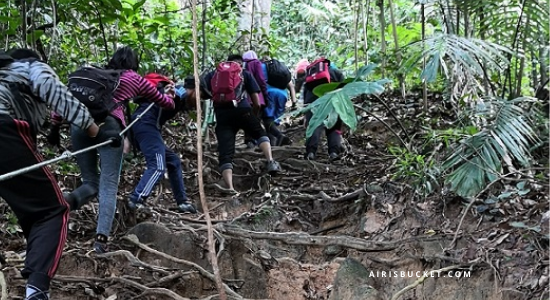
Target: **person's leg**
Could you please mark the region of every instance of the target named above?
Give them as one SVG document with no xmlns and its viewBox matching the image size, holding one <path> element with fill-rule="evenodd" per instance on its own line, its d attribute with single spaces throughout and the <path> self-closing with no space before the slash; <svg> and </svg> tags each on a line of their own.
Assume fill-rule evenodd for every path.
<svg viewBox="0 0 550 300">
<path fill-rule="evenodd" d="M 83 205 L 90 201 L 92 199 L 97 196 L 99 187 L 99 175 L 97 154 L 98 154 L 97 150 L 92 150 L 76 155 L 76 159 L 82 175 L 82 184 L 66 197 L 71 206 L 71 210 L 79 209 Z M 78 127 L 73 125 L 71 128 L 71 140 L 74 151 L 80 150 L 95 144 L 95 141 L 87 135 L 88 134 Z"/>
<path fill-rule="evenodd" d="M 136 187 L 130 196 L 130 205 L 135 205 L 139 203 L 143 203 L 152 192 L 156 184 L 161 180 L 165 173 L 166 169 L 166 148 L 160 132 L 155 125 L 140 122 L 136 122 L 134 129 L 134 137 L 138 144 L 140 149 L 144 156 L 146 161 L 146 169 Z"/>
<path fill-rule="evenodd" d="M 235 150 L 235 139 L 238 128 L 233 127 L 237 120 L 234 118 L 239 116 L 233 111 L 238 109 L 219 109 L 216 113 L 217 124 L 215 130 L 216 137 L 218 142 L 219 164 L 219 168 L 226 186 L 230 191 L 234 191 L 232 176 L 232 171 L 233 167 L 232 162 Z"/>
<path fill-rule="evenodd" d="M 306 158 L 311 160 L 315 159 L 315 157 L 320 140 L 322 134 L 324 130 L 324 125 L 319 125 L 321 126 L 318 126 L 310 137 L 306 139 Z M 305 116 L 306 118 L 306 124 L 309 125 L 309 121 L 310 121 L 312 117 L 312 113 L 311 112 L 307 112 Z"/>
<path fill-rule="evenodd" d="M 286 110 L 286 104 L 288 99 L 285 97 L 279 97 L 276 102 L 276 106 L 274 110 L 274 116 L 273 114 L 274 120 L 273 125 L 270 127 L 275 129 L 280 133 L 280 137 L 277 142 L 277 145 L 280 146 L 288 145 L 292 144 L 292 142 L 289 137 L 288 137 L 279 130 L 278 126 L 279 126 L 281 121 L 280 119 L 284 114 Z"/>
<path fill-rule="evenodd" d="M 6 200 L 16 216 L 27 241 L 27 251 L 24 268 L 21 273 L 23 277 L 28 279 L 26 297 L 33 300 L 49 299 L 49 292 L 50 282 L 57 270 L 63 251 L 66 239 L 69 216 L 69 206 L 65 201 L 54 177 L 48 167 L 43 167 L 0 182 L 0 197 Z M 35 164 L 44 160 L 35 149 L 34 140 L 30 132 L 28 123 L 21 121 L 15 121 L 8 117 L 0 117 L 0 140 L 0 173 L 3 174 Z"/>
<path fill-rule="evenodd" d="M 327 129 L 326 132 L 328 144 L 328 149 L 329 157 L 332 161 L 338 158 L 340 154 L 341 150 L 342 121 L 339 118 L 335 125 L 331 129 Z"/>
<path fill-rule="evenodd" d="M 123 151 L 123 145 L 116 147 L 112 147 L 108 145 L 98 148 L 100 159 L 100 169 L 101 169 L 99 185 L 99 212 L 96 233 L 96 241 L 94 245 L 95 252 L 102 253 L 107 252 L 107 239 L 110 234 L 116 210 L 116 206 L 119 180 L 122 165 Z M 110 124 L 117 127 L 121 130 L 119 122 Z"/>
<path fill-rule="evenodd" d="M 280 167 L 278 163 L 272 158 L 271 145 L 266 133 L 262 127 L 260 120 L 251 113 L 246 110 L 239 114 L 242 115 L 238 118 L 239 122 L 239 125 L 244 131 L 249 133 L 252 137 L 258 141 L 259 146 L 263 153 L 267 161 L 267 168 L 269 173 L 276 173 L 280 171 Z"/>
<path fill-rule="evenodd" d="M 283 135 L 278 129 L 275 123 L 273 118 L 269 117 L 270 118 L 264 118 L 263 120 L 264 126 L 266 129 L 267 134 L 270 139 L 271 143 L 272 146 L 279 145 L 282 143 Z M 272 142 L 271 140 L 273 136 L 274 140 Z"/>
<path fill-rule="evenodd" d="M 197 213 L 196 209 L 191 201 L 187 198 L 184 180 L 183 175 L 183 171 L 180 158 L 173 150 L 169 148 L 165 144 L 165 154 L 167 166 L 168 175 L 170 182 L 171 188 L 176 202 L 180 211 L 184 212 Z"/>
</svg>

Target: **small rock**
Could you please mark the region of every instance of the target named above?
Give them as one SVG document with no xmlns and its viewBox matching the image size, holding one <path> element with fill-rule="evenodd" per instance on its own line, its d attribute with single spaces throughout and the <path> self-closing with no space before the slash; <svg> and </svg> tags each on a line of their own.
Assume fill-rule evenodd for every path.
<svg viewBox="0 0 550 300">
<path fill-rule="evenodd" d="M 343 250 L 344 250 L 342 246 L 334 245 L 329 245 L 323 251 L 325 255 L 330 256 L 334 256 L 339 254 L 343 252 Z"/>
<path fill-rule="evenodd" d="M 381 186 L 377 184 L 371 184 L 373 183 L 369 184 L 366 187 L 367 192 L 372 193 L 380 193 L 384 192 L 384 190 Z"/>
</svg>

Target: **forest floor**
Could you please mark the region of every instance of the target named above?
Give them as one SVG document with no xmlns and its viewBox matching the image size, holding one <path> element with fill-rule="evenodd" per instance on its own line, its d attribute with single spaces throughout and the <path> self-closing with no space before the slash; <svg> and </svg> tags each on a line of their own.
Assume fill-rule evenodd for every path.
<svg viewBox="0 0 550 300">
<path fill-rule="evenodd" d="M 242 193 L 232 197 L 221 195 L 214 185 L 220 180 L 214 143 L 204 142 L 204 175 L 206 194 L 214 224 L 220 270 L 230 299 L 346 300 L 449 299 L 479 300 L 514 299 L 549 299 L 548 186 L 532 186 L 529 192 L 502 196 L 514 183 L 495 184 L 472 203 L 443 190 L 428 197 L 419 197 L 411 186 L 391 177 L 397 161 L 386 149 L 397 140 L 382 122 L 398 130 L 395 120 L 385 114 L 385 107 L 374 101 L 372 110 L 382 121 L 364 116 L 354 135 L 344 134 L 347 152 L 341 160 L 329 163 L 325 145 L 319 149 L 317 161 L 304 161 L 304 129 L 298 119 L 288 122 L 285 130 L 295 143 L 290 147 L 273 147 L 274 158 L 280 162 L 284 172 L 272 178 L 263 171 L 264 161 L 260 152 L 244 149 L 241 138 L 235 158 L 235 188 Z M 209 262 L 204 215 L 181 214 L 177 212 L 167 180 L 163 180 L 148 202 L 149 209 L 136 215 L 126 210 L 123 203 L 143 172 L 144 160 L 138 157 L 126 159 L 120 183 L 119 204 L 109 254 L 97 255 L 91 251 L 98 207 L 97 200 L 71 215 L 68 240 L 58 273 L 52 284 L 52 300 L 117 299 L 218 299 Z M 7 261 L 2 267 L 0 277 L 1 300 L 22 299 L 24 282 L 19 273 L 25 254 L 25 241 L 4 201 L 0 203 L 0 251 Z M 199 206 L 196 157 L 195 133 L 181 117 L 165 129 L 168 143 L 182 154 L 188 194 Z M 408 131 L 414 133 L 421 108 L 420 95 L 410 95 L 407 104 L 391 95 L 383 98 L 403 122 Z M 63 189 L 73 190 L 80 178 L 74 160 L 53 166 Z M 429 117 L 445 123 L 445 116 L 434 109 Z M 430 100 L 433 107 L 440 107 L 441 95 L 431 95 Z M 59 149 L 48 149 L 44 155 L 51 157 L 60 153 Z M 488 201 L 499 196 L 503 201 Z"/>
</svg>

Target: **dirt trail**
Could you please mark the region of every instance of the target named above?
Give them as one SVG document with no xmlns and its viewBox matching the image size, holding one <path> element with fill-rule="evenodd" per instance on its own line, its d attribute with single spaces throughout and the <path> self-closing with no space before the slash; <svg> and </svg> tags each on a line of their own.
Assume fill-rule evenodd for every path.
<svg viewBox="0 0 550 300">
<path fill-rule="evenodd" d="M 395 140 L 379 121 L 363 121 L 353 136 L 344 135 L 347 153 L 341 160 L 330 163 L 323 147 L 316 161 L 303 161 L 303 127 L 293 122 L 286 130 L 295 142 L 293 146 L 273 149 L 274 156 L 286 171 L 274 179 L 263 172 L 262 156 L 259 152 L 239 149 L 235 159 L 235 187 L 243 193 L 235 197 L 222 196 L 213 186 L 220 179 L 217 168 L 215 145 L 206 146 L 204 169 L 207 195 L 215 224 L 218 256 L 226 288 L 247 299 L 308 300 L 395 299 L 459 299 L 470 300 L 523 299 L 548 299 L 548 228 L 543 226 L 539 232 L 529 229 L 542 224 L 547 191 L 528 194 L 538 203 L 529 208 L 529 213 L 490 215 L 474 208 L 466 215 L 457 234 L 457 229 L 467 203 L 458 198 L 437 196 L 419 200 L 409 186 L 388 178 L 393 159 L 385 150 Z M 99 255 L 90 252 L 97 209 L 97 201 L 71 214 L 70 235 L 57 279 L 53 283 L 52 294 L 56 300 L 75 299 L 217 299 L 207 257 L 206 230 L 203 215 L 177 214 L 167 183 L 163 182 L 149 201 L 150 211 L 136 215 L 127 212 L 122 204 L 143 170 L 143 160 L 135 159 L 126 162 L 120 185 L 119 202 L 111 254 Z M 3 214 L 0 248 L 8 261 L 2 268 L 9 290 L 9 299 L 21 299 L 24 283 L 18 272 L 24 253 L 24 241 L 9 222 Z M 180 124 L 167 129 L 168 140 L 183 156 L 188 194 L 198 203 L 194 140 L 181 118 Z M 64 188 L 73 189 L 79 178 L 71 163 L 55 167 Z M 523 228 L 508 225 L 519 218 L 527 225 Z M 423 273 L 431 270 L 445 270 L 440 273 Z M 1 201 L 0 208 L 7 211 L 5 204 Z"/>
</svg>

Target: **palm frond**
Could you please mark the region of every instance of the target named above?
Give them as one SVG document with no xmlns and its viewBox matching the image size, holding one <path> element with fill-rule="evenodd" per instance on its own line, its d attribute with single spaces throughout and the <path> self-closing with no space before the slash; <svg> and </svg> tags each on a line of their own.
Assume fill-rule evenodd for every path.
<svg viewBox="0 0 550 300">
<path fill-rule="evenodd" d="M 525 111 L 518 105 L 523 102 L 533 100 L 530 98 L 522 97 L 512 100 L 492 99 L 486 102 L 483 108 L 477 113 L 486 117 L 488 125 L 479 132 L 463 139 L 458 144 L 453 146 L 453 151 L 446 159 L 442 167 L 443 171 L 451 171 L 445 179 L 451 190 L 464 197 L 476 196 L 488 183 L 498 179 L 503 171 L 503 165 L 513 168 L 517 165 L 524 167 L 529 166 L 531 161 L 530 146 L 536 143 L 538 139 Z"/>
<path fill-rule="evenodd" d="M 425 68 L 422 73 L 422 77 L 429 82 L 435 81 L 441 68 L 444 72 L 445 76 L 449 78 L 452 73 L 447 71 L 453 69 L 453 67 L 460 67 L 466 76 L 475 77 L 479 77 L 483 76 L 484 69 L 502 70 L 508 62 L 503 53 L 510 51 L 506 48 L 494 43 L 479 39 L 462 37 L 456 35 L 440 34 L 425 40 L 425 51 L 419 51 L 408 60 L 404 62 L 403 67 L 407 71 L 415 67 L 425 57 L 427 62 Z M 421 49 L 419 41 L 408 46 L 415 46 L 419 49 Z"/>
</svg>

